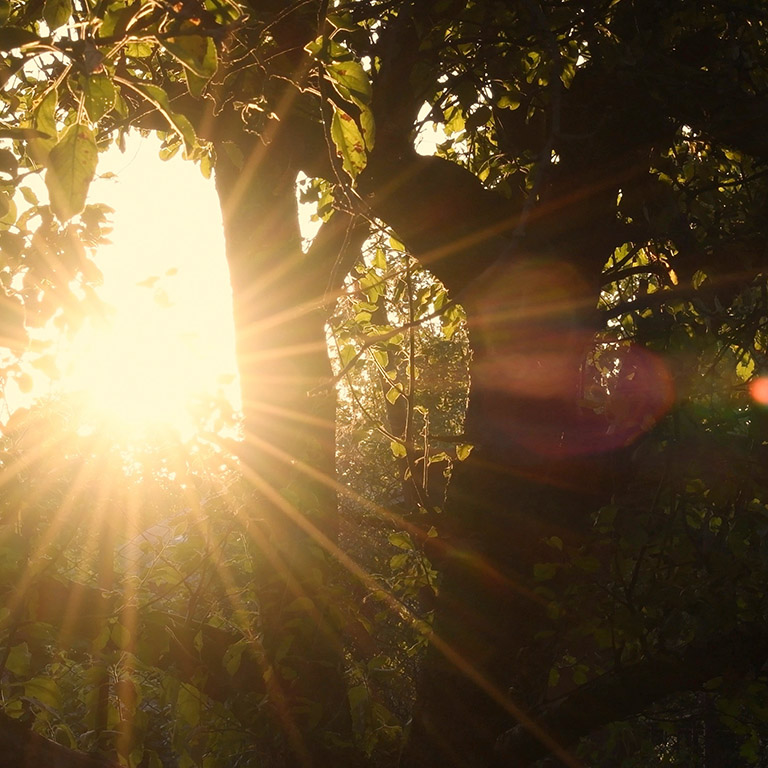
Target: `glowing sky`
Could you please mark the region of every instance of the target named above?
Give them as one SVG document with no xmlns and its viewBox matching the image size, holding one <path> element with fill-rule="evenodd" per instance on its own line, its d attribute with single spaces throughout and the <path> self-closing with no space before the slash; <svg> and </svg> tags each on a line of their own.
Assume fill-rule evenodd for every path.
<svg viewBox="0 0 768 768">
<path fill-rule="evenodd" d="M 59 365 L 64 372 L 63 389 L 84 390 L 95 406 L 112 412 L 126 425 L 163 420 L 185 431 L 187 398 L 198 393 L 214 395 L 224 387 L 230 399 L 237 400 L 237 390 L 231 298 L 218 201 L 212 181 L 204 179 L 197 167 L 178 156 L 164 163 L 157 157 L 158 140 L 134 137 L 124 155 L 114 148 L 100 158 L 98 174 L 114 173 L 116 177 L 95 179 L 88 200 L 106 203 L 114 208 L 112 244 L 100 248 L 96 260 L 105 277 L 99 293 L 115 309 L 106 329 L 91 321 L 79 334 L 71 349 L 60 352 Z"/>
</svg>

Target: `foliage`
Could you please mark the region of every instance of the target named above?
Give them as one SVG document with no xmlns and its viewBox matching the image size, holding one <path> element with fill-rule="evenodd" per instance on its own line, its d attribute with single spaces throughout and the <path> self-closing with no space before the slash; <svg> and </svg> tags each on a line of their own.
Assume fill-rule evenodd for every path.
<svg viewBox="0 0 768 768">
<path fill-rule="evenodd" d="M 4 711 L 72 750 L 100 750 L 128 765 L 445 765 L 529 764 L 549 753 L 574 766 L 573 751 L 599 765 L 760 765 L 766 741 L 766 424 L 768 284 L 766 280 L 766 18 L 760 3 L 522 1 L 196 2 L 0 2 L 3 98 L 0 116 L 0 338 L 7 349 L 2 380 L 24 386 L 26 359 L 44 368 L 53 362 L 28 333 L 53 319 L 72 331 L 96 301 L 90 252 L 105 235 L 107 210 L 87 198 L 100 151 L 132 128 L 161 132 L 165 158 L 180 150 L 216 180 L 225 220 L 243 374 L 245 439 L 234 458 L 209 445 L 184 453 L 164 442 L 157 461 L 127 475 L 120 453 L 77 435 L 77 416 L 49 408 L 11 417 L 4 432 L 1 677 Z M 301 171 L 303 202 L 314 203 L 322 228 L 305 253 L 299 248 L 295 181 Z M 125 529 L 110 522 L 114 509 L 130 510 Z M 335 412 L 336 449 L 326 433 Z"/>
</svg>

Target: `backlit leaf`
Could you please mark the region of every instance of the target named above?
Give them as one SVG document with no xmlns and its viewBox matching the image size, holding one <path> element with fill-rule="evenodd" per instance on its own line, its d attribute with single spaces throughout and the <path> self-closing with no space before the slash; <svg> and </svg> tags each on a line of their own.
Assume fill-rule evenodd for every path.
<svg viewBox="0 0 768 768">
<path fill-rule="evenodd" d="M 175 113 L 172 109 L 168 95 L 163 89 L 155 85 L 132 83 L 131 87 L 143 96 L 159 110 L 184 142 L 185 152 L 188 155 L 192 153 L 197 143 L 197 138 L 193 126 L 184 115 Z"/>
<path fill-rule="evenodd" d="M 211 38 L 203 35 L 179 35 L 178 37 L 168 38 L 159 41 L 162 47 L 166 50 L 184 66 L 200 77 L 208 79 L 216 72 L 218 64 L 215 44 Z"/>
<path fill-rule="evenodd" d="M 395 441 L 390 441 L 390 449 L 394 457 L 399 458 L 405 457 L 407 454 L 406 448 L 401 442 Z"/>
<path fill-rule="evenodd" d="M 35 161 L 41 163 L 45 162 L 51 149 L 56 145 L 58 139 L 56 121 L 56 110 L 58 103 L 58 94 L 56 89 L 52 88 L 46 94 L 35 109 L 32 120 L 35 133 L 29 139 L 29 145 L 30 153 Z"/>
<path fill-rule="evenodd" d="M 456 445 L 456 456 L 459 461 L 463 461 L 468 458 L 473 448 L 473 444 L 467 444 L 464 443 Z"/>
<path fill-rule="evenodd" d="M 331 126 L 331 137 L 337 149 L 337 154 L 341 157 L 344 170 L 354 179 L 365 167 L 367 160 L 365 148 L 365 142 L 355 121 L 349 114 L 335 106 Z"/>
<path fill-rule="evenodd" d="M 72 0 L 45 0 L 43 11 L 43 16 L 49 28 L 54 30 L 66 24 L 72 15 L 73 9 Z"/>
<path fill-rule="evenodd" d="M 90 127 L 84 124 L 78 123 L 70 126 L 50 153 L 48 160 L 45 181 L 50 197 L 52 209 L 61 221 L 66 221 L 83 210 L 86 200 L 89 187 L 95 173 L 98 161 L 98 151 L 94 134 Z"/>
<path fill-rule="evenodd" d="M 346 61 L 342 62 L 334 62 L 326 65 L 325 69 L 334 87 L 341 96 L 348 101 L 352 101 L 362 107 L 370 104 L 372 91 L 368 76 L 362 66 L 357 61 Z"/>
<path fill-rule="evenodd" d="M 390 534 L 388 538 L 389 543 L 398 548 L 409 551 L 414 549 L 413 542 L 409 534 L 402 532 L 395 532 L 397 533 Z"/>
<path fill-rule="evenodd" d="M 110 78 L 102 74 L 95 74 L 84 79 L 83 86 L 85 108 L 92 121 L 96 122 L 111 111 L 115 104 L 116 94 L 115 86 Z"/>
</svg>

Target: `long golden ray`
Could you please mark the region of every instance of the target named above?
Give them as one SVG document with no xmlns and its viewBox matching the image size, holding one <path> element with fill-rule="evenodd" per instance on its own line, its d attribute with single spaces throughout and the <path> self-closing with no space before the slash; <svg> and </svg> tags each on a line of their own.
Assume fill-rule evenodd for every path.
<svg viewBox="0 0 768 768">
<path fill-rule="evenodd" d="M 55 513 L 47 528 L 42 534 L 36 546 L 30 553 L 29 560 L 24 572 L 21 577 L 7 606 L 11 611 L 15 611 L 19 603 L 25 599 L 28 590 L 39 573 L 36 564 L 42 561 L 44 554 L 57 539 L 63 527 L 70 518 L 76 505 L 85 495 L 86 488 L 91 484 L 94 474 L 94 468 L 90 463 L 84 462 L 79 468 L 67 493 Z"/>
<path fill-rule="evenodd" d="M 484 692 L 570 768 L 580 768 L 580 764 L 503 691 L 486 677 L 421 619 L 414 615 L 409 608 L 388 591 L 382 589 L 381 585 L 367 572 L 289 503 L 286 499 L 254 472 L 246 468 L 246 478 L 257 483 L 258 490 L 304 532 L 342 565 L 365 586 L 383 597 L 384 601 L 393 612 L 416 629 L 427 635 L 430 643 L 459 671 Z"/>
<path fill-rule="evenodd" d="M 247 442 L 301 472 L 310 479 L 314 480 L 363 507 L 375 515 L 392 523 L 421 541 L 425 536 L 424 530 L 406 520 L 403 516 L 371 501 L 326 473 L 282 451 L 267 441 L 260 439 L 256 435 L 250 434 L 245 437 Z M 446 544 L 446 553 L 455 556 L 459 556 L 474 563 L 476 570 L 495 583 L 506 587 L 526 597 L 535 603 L 543 605 L 546 601 L 539 595 L 512 580 L 482 557 L 468 549 L 460 549 L 454 545 Z M 335 557 L 340 550 L 336 549 L 331 553 Z M 251 468 L 248 475 L 249 480 L 254 472 Z M 318 544 L 322 545 L 321 541 L 315 540 Z"/>
</svg>

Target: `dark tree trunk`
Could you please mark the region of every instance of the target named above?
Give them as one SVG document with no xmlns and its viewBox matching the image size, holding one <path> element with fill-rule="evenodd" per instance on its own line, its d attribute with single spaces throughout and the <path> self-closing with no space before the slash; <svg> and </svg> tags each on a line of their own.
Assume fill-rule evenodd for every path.
<svg viewBox="0 0 768 768">
<path fill-rule="evenodd" d="M 335 397 L 326 345 L 326 294 L 331 270 L 325 259 L 302 253 L 295 193 L 296 170 L 285 154 L 254 139 L 242 148 L 243 166 L 233 163 L 221 146 L 216 171 L 216 184 L 222 207 L 227 254 L 231 278 L 244 417 L 245 438 L 240 457 L 244 475 L 254 492 L 246 523 L 253 543 L 255 571 L 259 586 L 261 627 L 266 661 L 264 675 L 274 715 L 274 743 L 265 750 L 274 764 L 305 766 L 327 764 L 333 741 L 350 743 L 350 725 L 343 668 L 343 648 L 338 625 L 329 612 L 332 596 L 334 567 L 331 560 L 338 528 L 335 486 Z"/>
</svg>

